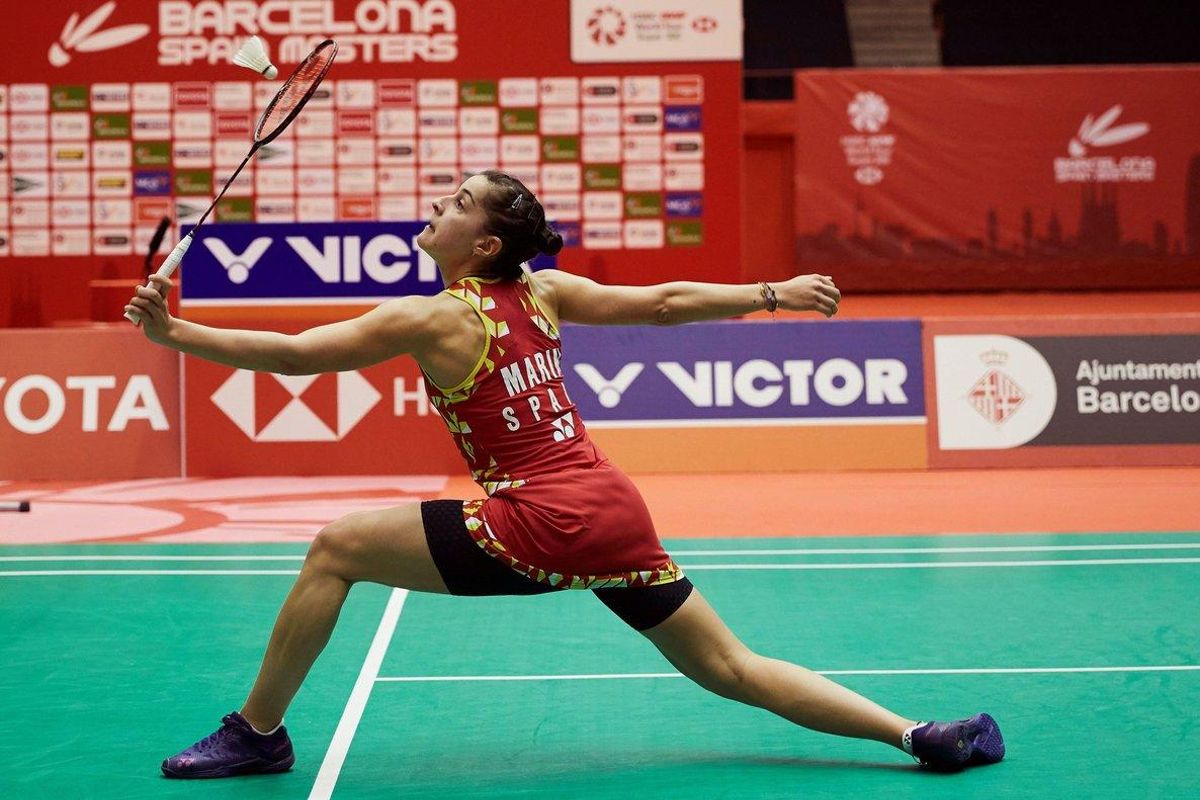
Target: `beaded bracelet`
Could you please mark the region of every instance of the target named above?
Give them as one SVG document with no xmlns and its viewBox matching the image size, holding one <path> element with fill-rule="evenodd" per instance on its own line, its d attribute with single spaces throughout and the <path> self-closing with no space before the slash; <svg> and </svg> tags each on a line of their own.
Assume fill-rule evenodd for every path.
<svg viewBox="0 0 1200 800">
<path fill-rule="evenodd" d="M 766 310 L 773 314 L 778 309 L 778 301 L 774 289 L 765 282 L 759 282 L 760 292 L 764 300 Z"/>
</svg>

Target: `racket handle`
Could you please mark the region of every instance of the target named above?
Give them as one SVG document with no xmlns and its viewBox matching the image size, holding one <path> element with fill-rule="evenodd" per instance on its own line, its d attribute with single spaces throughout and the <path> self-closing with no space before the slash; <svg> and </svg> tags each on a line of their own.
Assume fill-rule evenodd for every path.
<svg viewBox="0 0 1200 800">
<path fill-rule="evenodd" d="M 158 270 L 156 274 L 161 277 L 169 278 L 173 273 L 186 253 L 193 239 L 193 234 L 189 233 L 172 250 Z M 141 324 L 141 315 L 133 311 L 124 313 L 125 318 L 136 326 Z"/>
</svg>

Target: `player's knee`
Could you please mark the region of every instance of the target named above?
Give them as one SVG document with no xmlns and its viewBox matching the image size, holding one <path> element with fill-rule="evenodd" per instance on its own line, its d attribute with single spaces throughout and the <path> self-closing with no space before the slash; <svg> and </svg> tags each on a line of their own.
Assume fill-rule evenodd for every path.
<svg viewBox="0 0 1200 800">
<path fill-rule="evenodd" d="M 720 650 L 710 653 L 706 658 L 694 678 L 705 688 L 724 697 L 740 699 L 746 694 L 749 672 L 749 662 L 753 655 L 749 650 L 741 649 Z"/>
<path fill-rule="evenodd" d="M 352 514 L 327 525 L 319 531 L 310 546 L 305 563 L 306 567 L 333 574 L 348 579 L 353 579 L 356 556 L 361 550 L 358 531 Z"/>
</svg>

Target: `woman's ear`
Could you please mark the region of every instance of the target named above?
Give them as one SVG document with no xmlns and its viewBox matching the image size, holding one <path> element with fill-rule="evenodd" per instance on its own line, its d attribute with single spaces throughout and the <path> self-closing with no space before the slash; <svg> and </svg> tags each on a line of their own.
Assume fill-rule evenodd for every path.
<svg viewBox="0 0 1200 800">
<path fill-rule="evenodd" d="M 502 246 L 501 240 L 496 235 L 489 235 L 477 240 L 473 252 L 474 254 L 488 258 L 498 255 Z"/>
</svg>

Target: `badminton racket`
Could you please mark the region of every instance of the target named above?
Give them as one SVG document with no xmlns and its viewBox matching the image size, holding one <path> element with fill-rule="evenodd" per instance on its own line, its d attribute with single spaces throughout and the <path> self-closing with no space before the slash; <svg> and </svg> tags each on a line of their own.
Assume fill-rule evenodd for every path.
<svg viewBox="0 0 1200 800">
<path fill-rule="evenodd" d="M 157 271 L 157 275 L 166 278 L 171 276 L 194 240 L 196 231 L 201 227 L 229 187 L 260 148 L 272 141 L 287 128 L 314 94 L 333 62 L 338 50 L 336 42 L 327 38 L 317 46 L 296 68 L 263 111 L 254 133 L 253 144 L 246 157 L 232 174 L 193 228 L 172 250 Z M 141 315 L 131 309 L 123 315 L 136 326 L 141 324 Z"/>
</svg>

